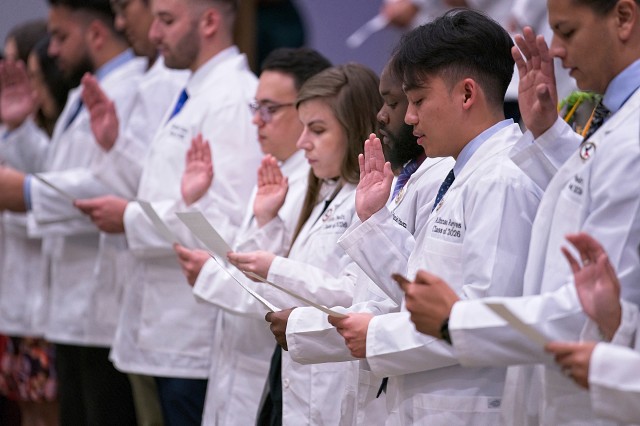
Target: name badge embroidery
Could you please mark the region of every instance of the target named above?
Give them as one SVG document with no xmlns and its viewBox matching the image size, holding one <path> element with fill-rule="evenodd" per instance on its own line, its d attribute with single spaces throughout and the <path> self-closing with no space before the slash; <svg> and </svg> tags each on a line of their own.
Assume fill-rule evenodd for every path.
<svg viewBox="0 0 640 426">
<path fill-rule="evenodd" d="M 329 207 L 322 217 L 322 221 L 325 222 L 330 219 L 333 214 L 333 207 Z"/>
</svg>

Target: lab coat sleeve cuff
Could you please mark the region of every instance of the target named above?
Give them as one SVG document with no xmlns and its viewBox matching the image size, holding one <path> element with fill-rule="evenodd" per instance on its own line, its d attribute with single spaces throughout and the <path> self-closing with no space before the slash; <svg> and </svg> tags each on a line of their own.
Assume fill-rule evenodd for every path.
<svg viewBox="0 0 640 426">
<path fill-rule="evenodd" d="M 338 362 L 356 360 L 351 355 L 345 344 L 344 340 L 333 326 L 328 322 L 326 314 L 314 308 L 305 307 L 294 309 L 288 319 L 286 335 L 289 354 L 293 360 L 301 364 L 311 364 L 331 362 Z"/>
<path fill-rule="evenodd" d="M 362 239 L 366 238 L 366 235 L 375 230 L 377 225 L 378 225 L 391 217 L 391 212 L 385 207 L 377 212 L 364 222 L 360 222 L 360 220 L 356 219 L 343 235 L 339 238 L 338 243 L 345 251 L 349 252 L 349 249 L 356 247 L 362 243 Z"/>
</svg>

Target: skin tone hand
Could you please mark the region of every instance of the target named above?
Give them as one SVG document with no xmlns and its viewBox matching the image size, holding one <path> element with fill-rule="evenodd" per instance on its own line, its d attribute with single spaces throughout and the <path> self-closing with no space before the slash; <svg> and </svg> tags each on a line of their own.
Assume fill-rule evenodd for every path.
<svg viewBox="0 0 640 426">
<path fill-rule="evenodd" d="M 174 244 L 173 248 L 176 253 L 183 272 L 187 279 L 189 285 L 193 286 L 197 279 L 202 268 L 208 259 L 210 259 L 210 255 L 206 251 L 200 250 L 191 250 L 179 244 Z"/>
<path fill-rule="evenodd" d="M 557 107 L 558 102 L 556 84 L 552 58 L 547 45 L 542 35 L 536 36 L 533 30 L 529 27 L 525 27 L 522 35 L 515 35 L 515 45 L 512 49 L 512 54 L 517 67 L 520 80 L 518 97 L 520 109 L 524 123 L 536 138 L 550 128 L 558 118 Z"/>
<path fill-rule="evenodd" d="M 438 277 L 423 270 L 419 270 L 413 283 L 397 275 L 392 276 L 399 284 L 405 293 L 405 297 L 407 310 L 411 313 L 411 319 L 419 332 L 435 337 L 441 338 L 440 329 L 445 319 L 449 318 L 453 305 L 460 299 L 456 293 L 450 288 L 448 284 Z"/>
<path fill-rule="evenodd" d="M 91 128 L 97 142 L 103 150 L 107 152 L 112 149 L 117 139 L 119 131 L 119 122 L 114 104 L 106 95 L 100 87 L 96 78 L 87 72 L 81 80 L 83 88 L 81 97 L 84 104 L 88 110 L 90 115 Z"/>
<path fill-rule="evenodd" d="M 391 2 L 384 2 L 381 8 L 380 13 L 387 18 L 392 25 L 403 28 L 408 26 L 412 22 L 418 11 L 418 7 L 409 0 L 398 0 Z"/>
<path fill-rule="evenodd" d="M 329 323 L 335 327 L 340 335 L 345 339 L 345 343 L 347 347 L 351 352 L 351 355 L 357 358 L 366 358 L 366 344 L 368 327 L 373 315 L 368 313 L 351 313 L 345 318 L 340 318 L 329 316 L 328 319 Z"/>
<path fill-rule="evenodd" d="M 258 170 L 258 186 L 253 208 L 254 216 L 259 227 L 263 226 L 277 216 L 278 213 L 285 201 L 288 190 L 288 179 L 283 176 L 275 158 L 270 155 L 265 155 Z"/>
<path fill-rule="evenodd" d="M 588 380 L 589 376 L 589 367 L 591 357 L 597 343 L 595 342 L 568 343 L 558 342 L 551 342 L 544 347 L 547 351 L 555 355 L 556 362 L 561 366 L 564 373 L 569 377 L 573 379 L 576 383 L 584 388 L 589 388 Z"/>
<path fill-rule="evenodd" d="M 188 206 L 199 200 L 207 191 L 213 182 L 214 174 L 211 152 L 209 142 L 203 139 L 200 133 L 192 141 L 191 146 L 186 155 L 186 166 L 182 177 L 181 188 L 181 192 L 184 201 Z"/>
<path fill-rule="evenodd" d="M 360 154 L 358 158 L 360 170 L 360 179 L 356 191 L 356 211 L 361 222 L 365 221 L 385 206 L 390 194 L 393 178 L 393 174 L 390 163 L 385 161 L 380 140 L 372 133 L 364 145 L 364 154 Z"/>
<path fill-rule="evenodd" d="M 252 272 L 266 279 L 271 265 L 276 256 L 275 254 L 264 251 L 255 251 L 246 253 L 230 252 L 227 256 L 229 261 L 235 266 L 242 271 Z"/>
<path fill-rule="evenodd" d="M 26 212 L 26 206 L 24 200 L 24 184 L 25 176 L 24 174 L 9 167 L 4 166 L 0 166 L 0 211 L 7 210 L 17 212 Z"/>
<path fill-rule="evenodd" d="M 620 301 L 620 283 L 604 249 L 598 242 L 586 233 L 567 235 L 567 239 L 578 251 L 582 261 L 578 262 L 567 249 L 563 247 L 562 251 L 572 269 L 577 292 L 584 311 L 593 321 L 597 323 L 602 334 L 608 340 L 612 339 L 621 322 L 622 312 Z"/>
<path fill-rule="evenodd" d="M 93 223 L 103 232 L 116 234 L 125 232 L 123 219 L 128 200 L 110 195 L 91 199 L 76 200 L 75 206 L 90 217 Z"/>
<path fill-rule="evenodd" d="M 284 350 L 288 351 L 288 347 L 286 337 L 286 330 L 289 316 L 295 307 L 288 309 L 276 312 L 268 312 L 265 317 L 265 320 L 270 323 L 270 330 L 274 335 L 277 342 Z"/>
<path fill-rule="evenodd" d="M 13 130 L 21 126 L 26 119 L 36 111 L 37 103 L 35 94 L 32 88 L 23 62 L 0 61 L 0 122 L 4 123 L 9 130 Z"/>
</svg>

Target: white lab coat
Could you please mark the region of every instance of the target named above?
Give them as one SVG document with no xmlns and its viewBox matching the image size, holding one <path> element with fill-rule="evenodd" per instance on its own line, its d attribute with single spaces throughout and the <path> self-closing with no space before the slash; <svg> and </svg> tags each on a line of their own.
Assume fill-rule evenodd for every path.
<svg viewBox="0 0 640 426">
<path fill-rule="evenodd" d="M 214 260 L 210 258 L 201 271 L 193 288 L 195 295 L 219 308 L 213 346 L 216 350 L 212 358 L 202 423 L 206 425 L 238 425 L 255 423 L 264 386 L 268 373 L 275 342 L 264 316 L 267 311 L 261 304 L 254 306 L 255 299 L 237 284 Z M 243 251 L 265 250 L 287 252 L 290 239 L 297 223 L 300 209 L 306 192 L 309 167 L 302 151 L 297 151 L 281 165 L 282 174 L 288 177 L 289 187 L 286 199 L 276 218 L 272 221 L 282 225 L 283 235 L 271 235 L 269 223 L 259 229 L 253 216 L 253 204 L 256 188 L 248 206 L 235 246 L 242 246 Z M 257 286 L 231 265 L 225 265 L 242 283 L 251 288 Z M 226 259 L 218 259 L 222 264 Z M 282 247 L 273 247 L 278 243 Z"/>
<path fill-rule="evenodd" d="M 355 215 L 355 185 L 345 183 L 324 213 L 325 202 L 337 186 L 337 182 L 325 182 L 321 190 L 320 201 L 315 207 L 292 246 L 288 258 L 277 256 L 269 269 L 267 279 L 295 291 L 304 296 L 326 305 L 351 306 L 357 277 L 361 271 L 336 243 L 340 235 L 349 227 Z M 292 361 L 287 352 L 283 351 L 282 362 L 283 425 L 297 425 L 310 424 L 331 425 L 338 424 L 347 368 L 346 363 L 331 363 L 305 366 Z M 259 292 L 277 307 L 284 308 L 299 306 L 301 302 L 274 288 L 265 286 Z"/>
<path fill-rule="evenodd" d="M 522 279 L 531 226 L 542 192 L 508 157 L 508 153 L 521 135 L 518 125 L 514 124 L 502 129 L 480 146 L 456 178 L 438 207 L 430 214 L 426 224 L 416 239 L 416 245 L 409 259 L 407 274 L 412 278 L 419 269 L 425 269 L 443 278 L 464 298 L 480 298 L 495 295 L 520 295 L 522 290 Z M 478 425 L 499 425 L 501 397 L 506 370 L 501 368 L 466 369 L 459 366 L 450 346 L 440 340 L 418 333 L 410 321 L 409 314 L 403 308 L 402 312 L 379 316 L 372 319 L 367 332 L 367 360 L 373 372 L 380 376 L 390 376 L 387 398 L 390 406 L 389 424 Z M 495 284 L 495 277 L 504 278 L 503 283 Z"/>
<path fill-rule="evenodd" d="M 176 216 L 175 211 L 201 209 L 226 240 L 232 240 L 238 228 L 255 180 L 255 172 L 260 159 L 256 142 L 256 134 L 247 105 L 255 93 L 257 80 L 247 67 L 245 56 L 240 54 L 235 46 L 217 54 L 194 73 L 187 84 L 188 100 L 178 115 L 168 120 L 173 106 L 167 112 L 162 129 L 155 136 L 146 159 L 138 192 L 138 198 L 150 201 L 160 216 L 182 243 L 188 247 L 201 247 L 195 238 Z M 172 245 L 161 238 L 136 201 L 127 205 L 124 218 L 127 242 L 136 258 L 136 268 L 127 279 L 132 291 L 124 303 L 111 355 L 116 367 L 124 371 L 148 375 L 187 378 L 208 378 L 217 311 L 206 304 L 197 303 L 181 271 Z M 180 183 L 184 168 L 186 153 L 193 139 L 199 132 L 211 143 L 215 179 L 206 196 L 187 209 L 181 199 Z"/>
<path fill-rule="evenodd" d="M 43 237 L 43 247 L 49 283 L 48 307 L 45 337 L 53 342 L 86 346 L 110 346 L 113 336 L 119 308 L 121 291 L 114 282 L 95 273 L 96 262 L 106 260 L 100 258 L 98 229 L 73 206 L 70 201 L 36 180 L 31 179 L 31 205 L 28 226 L 30 236 Z M 108 188 L 92 176 L 90 169 L 92 162 L 103 153 L 95 141 L 90 128 L 88 111 L 84 107 L 72 123 L 65 128 L 80 99 L 80 87 L 70 91 L 67 103 L 56 124 L 44 163 L 45 177 L 78 198 L 104 193 Z M 100 86 L 113 101 L 119 114 L 126 115 L 131 110 L 132 96 L 138 76 L 143 72 L 147 61 L 135 57 L 112 70 L 100 80 Z M 12 134 L 8 137 L 20 136 L 29 139 L 29 134 Z"/>
<path fill-rule="evenodd" d="M 0 233 L 0 332 L 7 335 L 18 336 L 42 336 L 47 309 L 47 287 L 44 275 L 44 265 L 41 253 L 41 239 L 28 239 L 26 214 L 8 212 L 1 212 L 0 227 L 4 227 L 4 233 Z M 32 173 L 40 170 L 49 140 L 48 136 L 29 119 L 15 132 L 25 132 L 33 137 L 20 140 L 5 138 L 0 138 L 0 163 L 12 167 L 25 173 Z"/>
<path fill-rule="evenodd" d="M 294 361 L 304 364 L 347 361 L 355 360 L 346 347 L 343 339 L 327 321 L 327 315 L 312 308 L 298 308 L 291 313 L 287 326 L 287 338 L 289 354 Z M 404 189 L 389 204 L 384 210 L 388 215 L 387 225 L 399 232 L 403 229 L 411 235 L 422 226 L 424 216 L 418 213 L 424 206 L 433 201 L 442 181 L 453 165 L 453 158 L 427 158 L 406 183 Z M 369 370 L 368 363 L 364 360 L 350 365 L 347 377 L 345 395 L 342 402 L 340 424 L 376 424 L 387 417 L 384 394 L 376 398 L 382 379 L 376 376 Z M 374 239 L 378 234 L 365 231 L 369 225 L 355 220 L 351 227 L 339 238 L 338 243 L 363 270 L 373 280 L 386 282 L 389 278 L 389 271 L 398 270 L 404 271 L 412 245 L 404 245 L 408 252 L 403 256 L 396 256 L 395 252 L 384 250 Z M 347 312 L 371 312 L 377 315 L 399 310 L 401 295 L 392 298 L 365 276 L 359 276 L 352 305 Z M 391 256 L 400 262 L 404 261 L 401 267 L 391 267 L 389 260 Z M 392 286 L 384 286 L 391 292 Z M 402 293 L 396 285 L 396 293 Z M 367 254 L 359 255 L 360 250 Z"/>
<path fill-rule="evenodd" d="M 576 297 L 569 266 L 560 252 L 566 234 L 581 231 L 589 233 L 602 243 L 620 277 L 623 297 L 637 305 L 640 301 L 638 286 L 640 270 L 637 250 L 640 243 L 640 199 L 634 186 L 623 184 L 640 178 L 640 128 L 637 117 L 640 112 L 640 90 L 636 92 L 590 139 L 596 145 L 596 152 L 585 161 L 576 148 L 581 139 L 560 120 L 533 144 L 518 146 L 512 158 L 546 190 L 535 219 L 525 275 L 524 297 L 503 300 L 510 308 L 553 340 L 577 340 L 585 319 Z M 536 347 L 477 302 L 470 301 L 455 304 L 450 321 L 450 329 L 456 352 L 461 362 L 466 365 L 508 365 L 528 363 L 545 363 L 534 371 L 532 367 L 511 367 L 505 391 L 504 414 L 507 422 L 522 424 L 569 425 L 590 422 L 598 424 L 594 417 L 588 394 L 560 373 L 549 356 L 540 347 Z M 535 390 L 539 388 L 544 392 L 539 397 Z M 571 157 L 561 166 L 563 158 Z"/>
</svg>

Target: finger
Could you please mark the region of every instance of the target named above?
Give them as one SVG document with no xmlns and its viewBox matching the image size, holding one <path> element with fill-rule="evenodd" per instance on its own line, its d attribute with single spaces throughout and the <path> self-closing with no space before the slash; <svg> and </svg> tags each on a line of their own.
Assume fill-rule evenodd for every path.
<svg viewBox="0 0 640 426">
<path fill-rule="evenodd" d="M 529 55 L 527 58 L 531 61 L 531 65 L 532 69 L 539 70 L 541 65 L 541 59 L 536 40 L 536 35 L 532 28 L 527 26 L 523 30 L 523 34 L 528 50 Z"/>
<path fill-rule="evenodd" d="M 438 283 L 445 284 L 439 277 L 424 270 L 419 270 L 416 275 L 414 282 L 417 284 L 423 284 L 432 285 Z"/>
<path fill-rule="evenodd" d="M 531 53 L 524 36 L 522 35 L 516 35 L 514 38 L 515 45 L 516 45 L 520 52 L 521 58 L 522 56 L 524 60 L 528 65 L 528 61 L 529 63 L 531 57 Z"/>
<path fill-rule="evenodd" d="M 567 235 L 567 240 L 571 242 L 578 251 L 583 259 L 588 259 L 590 262 L 595 263 L 600 255 L 605 252 L 604 248 L 600 244 L 600 243 L 588 234 L 583 232 L 577 234 Z"/>
<path fill-rule="evenodd" d="M 74 206 L 86 214 L 91 214 L 95 207 L 95 203 L 91 200 L 77 200 L 74 202 Z"/>
<path fill-rule="evenodd" d="M 518 72 L 519 78 L 522 80 L 525 76 L 527 72 L 527 66 L 526 62 L 523 57 L 521 52 L 517 46 L 513 46 L 511 50 L 512 56 L 515 62 Z"/>
<path fill-rule="evenodd" d="M 370 163 L 371 153 L 371 144 L 369 140 L 366 140 L 364 146 L 364 165 L 365 175 L 369 174 L 371 171 Z"/>
<path fill-rule="evenodd" d="M 380 139 L 376 137 L 372 142 L 373 146 L 373 150 L 375 161 L 375 171 L 384 171 L 385 160 Z"/>
<path fill-rule="evenodd" d="M 265 321 L 270 322 L 271 324 L 272 320 L 272 316 L 274 315 L 274 313 L 270 311 L 271 312 L 267 312 L 267 314 L 265 316 Z"/>
<path fill-rule="evenodd" d="M 568 262 L 573 273 L 575 274 L 579 272 L 581 268 L 580 264 L 577 261 L 568 250 L 568 249 L 564 247 L 560 247 L 563 254 Z"/>
<path fill-rule="evenodd" d="M 556 342 L 551 342 L 544 346 L 546 351 L 562 357 L 567 355 L 573 353 L 575 347 L 574 343 L 563 342 L 559 342 L 555 341 Z"/>
<path fill-rule="evenodd" d="M 383 170 L 383 175 L 385 186 L 388 186 L 390 189 L 394 178 L 393 171 L 392 171 L 390 162 L 385 162 Z"/>
<path fill-rule="evenodd" d="M 404 292 L 406 292 L 408 287 L 411 282 L 406 278 L 402 275 L 397 273 L 395 273 L 391 275 L 392 279 L 398 284 L 403 291 Z"/>
<path fill-rule="evenodd" d="M 364 180 L 363 179 L 365 175 L 365 158 L 363 154 L 359 154 L 358 156 L 358 160 L 360 175 L 360 180 Z"/>
</svg>

